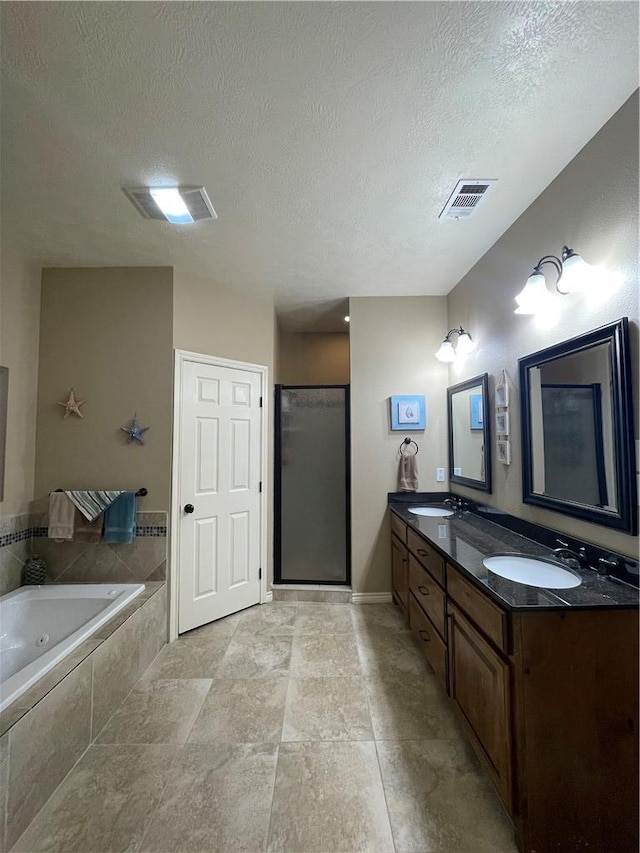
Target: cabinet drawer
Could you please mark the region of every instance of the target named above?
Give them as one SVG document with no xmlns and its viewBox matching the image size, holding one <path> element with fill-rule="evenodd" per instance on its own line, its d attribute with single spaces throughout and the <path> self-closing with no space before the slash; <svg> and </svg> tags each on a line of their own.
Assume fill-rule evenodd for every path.
<svg viewBox="0 0 640 853">
<path fill-rule="evenodd" d="M 431 576 L 415 558 L 410 553 L 409 558 L 409 588 L 422 608 L 443 638 L 445 634 L 445 594 Z"/>
<path fill-rule="evenodd" d="M 445 580 L 445 575 L 444 560 L 435 549 L 425 542 L 425 540 L 410 529 L 407 529 L 407 544 L 409 548 L 421 563 L 442 586 L 444 586 Z"/>
<path fill-rule="evenodd" d="M 412 630 L 416 635 L 431 666 L 437 678 L 446 690 L 447 684 L 447 653 L 446 648 L 433 625 L 411 593 L 409 593 L 409 623 Z"/>
<path fill-rule="evenodd" d="M 391 513 L 391 529 L 394 534 L 400 539 L 403 544 L 406 544 L 407 526 L 404 522 L 399 519 L 394 513 Z"/>
<path fill-rule="evenodd" d="M 508 653 L 507 628 L 507 614 L 461 576 L 455 568 L 447 563 L 447 590 L 450 597 L 467 615 L 486 636 L 504 653 Z"/>
</svg>

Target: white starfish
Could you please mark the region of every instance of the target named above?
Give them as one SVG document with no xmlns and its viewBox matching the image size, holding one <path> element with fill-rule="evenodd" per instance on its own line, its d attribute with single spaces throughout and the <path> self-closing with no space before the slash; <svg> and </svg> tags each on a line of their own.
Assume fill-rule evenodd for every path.
<svg viewBox="0 0 640 853">
<path fill-rule="evenodd" d="M 84 404 L 87 400 L 76 401 L 73 387 L 70 390 L 68 399 L 62 402 L 58 402 L 58 405 L 65 407 L 64 419 L 68 418 L 70 414 L 75 414 L 83 419 L 83 415 L 80 410 L 80 406 Z"/>
</svg>

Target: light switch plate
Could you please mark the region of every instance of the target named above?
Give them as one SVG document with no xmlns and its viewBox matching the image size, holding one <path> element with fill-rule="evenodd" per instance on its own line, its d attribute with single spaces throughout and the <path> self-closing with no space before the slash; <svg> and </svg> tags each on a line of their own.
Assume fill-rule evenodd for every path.
<svg viewBox="0 0 640 853">
<path fill-rule="evenodd" d="M 439 482 L 444 482 L 445 480 L 445 469 L 443 468 L 437 468 L 436 471 L 436 481 Z"/>
<path fill-rule="evenodd" d="M 462 469 L 460 468 L 454 468 L 454 475 L 458 476 L 462 476 Z"/>
</svg>

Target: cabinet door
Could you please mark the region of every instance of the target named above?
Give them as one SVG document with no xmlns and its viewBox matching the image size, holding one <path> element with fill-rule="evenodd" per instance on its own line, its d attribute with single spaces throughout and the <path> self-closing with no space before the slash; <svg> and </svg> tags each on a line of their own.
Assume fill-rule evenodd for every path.
<svg viewBox="0 0 640 853">
<path fill-rule="evenodd" d="M 456 608 L 450 605 L 449 648 L 450 695 L 464 724 L 471 736 L 472 743 L 482 761 L 487 767 L 490 776 L 508 812 L 512 811 L 510 680 L 509 667 Z"/>
<path fill-rule="evenodd" d="M 407 613 L 408 607 L 408 553 L 406 547 L 399 541 L 395 535 L 391 535 L 391 542 L 392 564 L 392 589 L 396 598 Z"/>
</svg>

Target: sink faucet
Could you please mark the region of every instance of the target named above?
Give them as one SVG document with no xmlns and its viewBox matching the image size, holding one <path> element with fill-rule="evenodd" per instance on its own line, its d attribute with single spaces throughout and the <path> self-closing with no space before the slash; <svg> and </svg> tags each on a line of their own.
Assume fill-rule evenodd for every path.
<svg viewBox="0 0 640 853">
<path fill-rule="evenodd" d="M 469 502 L 463 498 L 458 496 L 453 496 L 445 499 L 442 503 L 447 504 L 454 508 L 460 512 L 467 510 L 470 506 Z"/>
<path fill-rule="evenodd" d="M 586 548 L 582 545 L 577 552 L 568 547 L 568 543 L 564 542 L 557 538 L 555 542 L 559 543 L 560 547 L 553 549 L 551 553 L 561 560 L 568 558 L 571 558 L 576 560 L 581 568 L 589 568 L 589 563 L 586 554 Z"/>
</svg>

